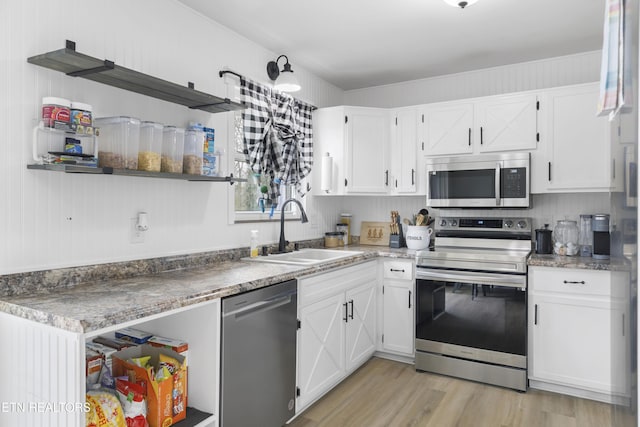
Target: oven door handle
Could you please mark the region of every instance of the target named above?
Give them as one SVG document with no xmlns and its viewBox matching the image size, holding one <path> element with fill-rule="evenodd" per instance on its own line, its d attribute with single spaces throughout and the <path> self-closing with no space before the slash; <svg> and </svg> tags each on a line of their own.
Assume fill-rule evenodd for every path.
<svg viewBox="0 0 640 427">
<path fill-rule="evenodd" d="M 443 281 L 450 282 L 457 282 L 496 285 L 515 288 L 526 289 L 526 276 L 515 276 L 498 274 L 494 274 L 478 272 L 456 271 L 438 271 L 431 270 L 427 271 L 416 271 L 416 277 L 418 280 L 422 279 Z"/>
</svg>

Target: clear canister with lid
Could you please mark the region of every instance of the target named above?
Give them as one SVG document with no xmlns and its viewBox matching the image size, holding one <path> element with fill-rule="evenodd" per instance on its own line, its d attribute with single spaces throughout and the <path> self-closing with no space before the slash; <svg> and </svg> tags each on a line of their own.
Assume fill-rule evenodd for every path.
<svg viewBox="0 0 640 427">
<path fill-rule="evenodd" d="M 185 132 L 183 128 L 172 126 L 165 126 L 163 132 L 163 136 L 161 160 L 161 172 L 178 173 L 182 173 L 183 169 L 184 140 Z"/>
<path fill-rule="evenodd" d="M 343 245 L 346 246 L 348 245 L 348 240 L 349 224 L 340 223 L 336 225 L 336 231 L 339 232 L 343 233 Z"/>
<path fill-rule="evenodd" d="M 351 227 L 352 218 L 352 214 L 348 213 L 341 213 L 340 216 L 340 222 L 347 225 L 347 233 L 346 238 L 347 244 L 351 244 L 352 242 Z"/>
<path fill-rule="evenodd" d="M 140 132 L 140 120 L 136 118 L 124 116 L 117 117 L 97 118 L 94 122 L 99 131 L 98 156 L 99 167 L 108 167 L 126 169 L 137 169 Z"/>
<path fill-rule="evenodd" d="M 578 243 L 579 231 L 576 221 L 570 220 L 558 220 L 553 232 L 554 246 L 554 253 L 560 255 L 566 255 L 573 256 L 577 254 L 579 249 Z"/>
<path fill-rule="evenodd" d="M 161 169 L 161 156 L 164 125 L 150 121 L 145 121 L 141 123 L 140 132 L 140 139 L 138 157 L 138 170 L 144 171 L 159 172 Z"/>
<path fill-rule="evenodd" d="M 191 129 L 185 131 L 184 153 L 183 162 L 183 173 L 188 174 L 201 175 L 203 172 L 203 153 L 206 135 L 204 131 Z"/>
</svg>

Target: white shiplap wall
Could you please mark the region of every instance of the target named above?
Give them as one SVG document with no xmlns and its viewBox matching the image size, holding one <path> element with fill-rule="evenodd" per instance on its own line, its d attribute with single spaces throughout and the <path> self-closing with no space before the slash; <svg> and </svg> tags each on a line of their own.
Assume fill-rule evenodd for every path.
<svg viewBox="0 0 640 427">
<path fill-rule="evenodd" d="M 577 54 L 478 70 L 375 87 L 355 90 L 345 91 L 345 104 L 350 105 L 389 108 L 468 98 L 539 89 L 575 84 L 599 81 L 600 51 L 594 51 Z"/>
<path fill-rule="evenodd" d="M 184 127 L 191 120 L 203 122 L 216 129 L 216 147 L 224 146 L 228 138 L 228 114 L 212 115 L 37 67 L 25 61 L 30 56 L 62 48 L 66 39 L 76 40 L 78 52 L 112 60 L 117 64 L 177 83 L 195 82 L 198 90 L 224 96 L 232 93 L 217 73 L 225 67 L 262 82 L 267 81 L 265 64 L 283 52 L 271 52 L 223 27 L 173 0 L 157 0 L 86 2 L 71 0 L 52 2 L 26 0 L 17 2 L 0 1 L 0 121 L 0 274 L 197 252 L 248 245 L 250 228 L 259 228 L 262 243 L 278 241 L 278 224 L 254 224 L 227 225 L 227 202 L 229 186 L 221 183 L 192 183 L 172 180 L 76 175 L 27 170 L 25 165 L 31 162 L 31 132 L 40 116 L 42 96 L 57 96 L 93 104 L 95 117 L 127 115 Z M 343 91 L 297 66 L 295 70 L 305 88 L 295 96 L 320 107 L 343 103 Z M 320 237 L 327 226 L 322 215 L 314 215 L 314 224 L 287 223 L 287 237 L 292 240 Z M 143 244 L 132 244 L 129 239 L 130 221 L 140 211 L 148 211 L 150 226 Z"/>
</svg>

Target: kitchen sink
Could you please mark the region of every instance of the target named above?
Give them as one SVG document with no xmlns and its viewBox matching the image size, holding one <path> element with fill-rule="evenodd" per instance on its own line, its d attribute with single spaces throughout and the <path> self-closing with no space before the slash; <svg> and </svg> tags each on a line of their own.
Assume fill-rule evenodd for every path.
<svg viewBox="0 0 640 427">
<path fill-rule="evenodd" d="M 361 251 L 335 250 L 327 249 L 319 249 L 307 248 L 297 251 L 277 254 L 273 254 L 266 256 L 261 256 L 253 258 L 246 258 L 252 261 L 298 265 L 314 265 L 326 262 L 333 261 L 352 256 L 358 255 L 364 253 Z"/>
</svg>

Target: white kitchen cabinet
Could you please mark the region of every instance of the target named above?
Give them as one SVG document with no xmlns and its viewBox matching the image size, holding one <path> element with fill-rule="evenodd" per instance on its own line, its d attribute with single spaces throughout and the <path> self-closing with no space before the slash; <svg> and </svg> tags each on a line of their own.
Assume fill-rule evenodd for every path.
<svg viewBox="0 0 640 427">
<path fill-rule="evenodd" d="M 85 333 L 75 333 L 0 312 L 0 340 L 12 351 L 4 351 L 0 359 L 5 366 L 11 366 L 16 372 L 20 372 L 20 376 L 8 375 L 7 380 L 0 383 L 0 402 L 15 402 L 26 405 L 35 404 L 81 404 L 85 402 L 85 343 L 100 335 L 113 336 L 114 331 L 126 327 L 134 327 L 154 334 L 181 339 L 189 344 L 188 369 L 188 406 L 212 414 L 198 426 L 217 426 L 219 392 L 220 338 L 220 300 L 212 300 L 188 307 L 181 308 Z M 65 410 L 68 406 L 55 410 L 30 410 L 25 405 L 25 411 L 0 412 L 0 425 L 16 427 L 29 426 L 61 426 L 76 427 L 85 426 L 85 413 L 74 406 L 74 410 Z"/>
<path fill-rule="evenodd" d="M 423 142 L 420 146 L 425 156 L 458 155 L 476 153 L 513 151 L 528 151 L 537 149 L 538 139 L 538 94 L 531 92 L 461 100 L 450 102 L 425 105 L 421 111 L 422 134 Z"/>
<path fill-rule="evenodd" d="M 627 360 L 612 360 L 612 354 L 626 355 L 628 347 L 625 326 L 629 319 L 624 308 L 624 272 L 617 272 L 541 267 L 529 267 L 529 378 L 531 387 L 570 394 L 608 402 L 619 401 L 628 397 L 628 386 L 624 373 Z"/>
<path fill-rule="evenodd" d="M 298 298 L 300 325 L 298 340 L 298 361 L 297 371 L 299 392 L 296 404 L 296 412 L 298 413 L 322 396 L 370 358 L 375 351 L 376 337 L 376 309 L 377 261 L 370 261 L 365 263 L 299 279 L 299 293 Z"/>
<path fill-rule="evenodd" d="M 393 194 L 410 194 L 416 192 L 417 185 L 418 165 L 417 161 L 418 127 L 418 114 L 416 108 L 401 109 L 393 110 L 391 116 L 391 142 L 390 146 L 391 168 L 391 190 Z"/>
<path fill-rule="evenodd" d="M 598 100 L 598 83 L 592 83 L 545 90 L 542 94 L 542 107 L 545 124 L 545 130 L 542 135 L 545 154 L 542 164 L 534 165 L 532 175 L 532 193 L 580 191 L 608 191 L 621 184 L 622 178 L 619 169 L 623 162 L 612 157 L 610 124 L 607 117 L 597 117 L 596 112 Z M 618 160 L 618 166 L 613 165 Z"/>
<path fill-rule="evenodd" d="M 538 138 L 537 122 L 538 98 L 535 93 L 525 93 L 491 97 L 476 101 L 476 137 L 475 141 L 478 152 L 499 152 L 519 150 L 536 150 Z"/>
<path fill-rule="evenodd" d="M 421 112 L 422 134 L 423 140 L 420 146 L 425 156 L 468 154 L 473 152 L 474 103 L 461 101 L 425 105 Z"/>
<path fill-rule="evenodd" d="M 326 193 L 321 191 L 322 171 L 320 167 L 315 168 L 314 181 L 314 195 L 373 194 L 386 194 L 389 189 L 390 181 L 389 158 L 389 111 L 385 109 L 341 106 L 315 110 L 314 115 L 314 160 L 317 165 L 321 165 L 321 157 L 328 153 L 333 159 L 331 190 Z"/>
<path fill-rule="evenodd" d="M 414 288 L 414 261 L 397 260 L 391 261 L 384 260 L 383 265 L 382 298 L 383 302 L 381 346 L 381 351 L 410 357 L 414 356 L 414 307 L 415 303 Z"/>
</svg>

